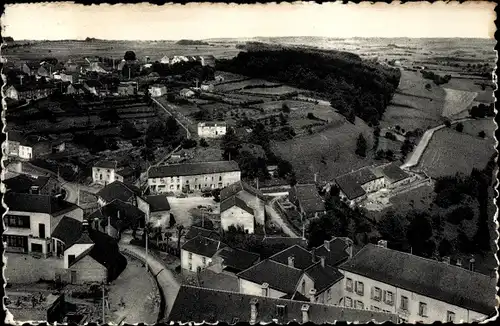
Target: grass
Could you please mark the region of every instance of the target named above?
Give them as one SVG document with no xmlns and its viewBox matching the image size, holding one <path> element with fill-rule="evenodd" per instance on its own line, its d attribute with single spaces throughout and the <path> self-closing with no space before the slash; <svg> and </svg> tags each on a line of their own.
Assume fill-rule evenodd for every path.
<svg viewBox="0 0 500 326">
<path fill-rule="evenodd" d="M 291 162 L 295 170 L 299 182 L 310 182 L 314 180 L 314 173 L 318 173 L 318 181 L 329 181 L 339 175 L 364 166 L 369 165 L 373 162 L 370 157 L 364 158 L 357 156 L 354 152 L 356 148 L 356 140 L 361 132 L 368 141 L 368 148 L 371 148 L 373 143 L 371 130 L 362 120 L 358 118 L 355 125 L 345 122 L 339 126 L 331 126 L 315 134 L 298 137 L 288 141 L 280 142 L 274 142 L 272 147 L 275 152 L 283 158 Z"/>
<path fill-rule="evenodd" d="M 244 93 L 250 94 L 265 95 L 285 95 L 293 92 L 297 92 L 299 90 L 297 89 L 292 87 L 286 86 L 281 86 L 273 87 L 255 88 L 245 89 L 239 92 Z"/>
<path fill-rule="evenodd" d="M 219 92 L 227 92 L 241 90 L 249 86 L 259 86 L 263 85 L 268 86 L 280 86 L 280 84 L 271 82 L 265 80 L 259 79 L 250 79 L 248 80 L 240 81 L 229 83 L 220 84 L 215 86 L 215 90 Z"/>
<path fill-rule="evenodd" d="M 494 144 L 492 139 L 484 139 L 465 133 L 460 133 L 450 128 L 444 128 L 435 132 L 427 148 L 424 152 L 420 160 L 418 167 L 434 178 L 442 176 L 453 175 L 458 172 L 470 174 L 473 168 L 484 168 L 494 151 Z"/>
<path fill-rule="evenodd" d="M 478 132 L 484 131 L 486 135 L 485 139 L 486 138 L 491 139 L 492 144 L 494 144 L 494 134 L 496 127 L 495 121 L 491 118 L 483 118 L 485 119 L 469 120 L 462 123 L 464 127 L 462 132 L 468 134 L 472 136 L 478 136 Z"/>
<path fill-rule="evenodd" d="M 478 94 L 474 92 L 459 90 L 449 88 L 445 88 L 446 95 L 445 96 L 445 103 L 443 109 L 442 116 L 449 118 L 456 118 L 457 116 L 464 117 L 468 117 L 468 111 L 472 106 L 474 100 Z"/>
</svg>

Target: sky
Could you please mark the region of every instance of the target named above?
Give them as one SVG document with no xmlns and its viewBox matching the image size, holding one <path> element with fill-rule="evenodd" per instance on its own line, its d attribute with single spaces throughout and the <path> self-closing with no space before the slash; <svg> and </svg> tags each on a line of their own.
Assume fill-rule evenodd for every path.
<svg viewBox="0 0 500 326">
<path fill-rule="evenodd" d="M 99 5 L 86 6 L 69 3 L 21 4 L 6 5 L 4 14 L 1 19 L 4 36 L 10 36 L 17 40 L 50 40 L 94 38 L 116 40 L 162 40 L 265 37 L 282 36 L 314 36 L 348 38 L 353 37 L 437 37 L 494 38 L 495 22 L 494 2 L 472 1 L 462 4 L 438 2 L 433 4 L 426 2 L 402 4 L 368 3 L 343 5 L 339 3 L 316 4 L 303 2 L 280 4 L 244 5 L 210 4 L 170 5 L 159 6 L 147 4 Z"/>
</svg>

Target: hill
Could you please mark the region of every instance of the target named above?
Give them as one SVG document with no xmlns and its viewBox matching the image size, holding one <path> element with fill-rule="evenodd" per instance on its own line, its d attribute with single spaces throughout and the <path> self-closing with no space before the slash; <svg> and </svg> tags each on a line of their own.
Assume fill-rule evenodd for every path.
<svg viewBox="0 0 500 326">
<path fill-rule="evenodd" d="M 179 41 L 175 43 L 178 45 L 209 45 L 209 43 L 199 40 L 188 40 L 184 39 L 183 40 L 179 40 Z"/>
<path fill-rule="evenodd" d="M 290 47 L 279 45 L 253 43 L 246 46 L 247 52 L 241 52 L 233 59 L 217 60 L 217 69 L 220 70 L 282 83 L 310 91 L 322 98 L 330 100 L 334 108 L 347 117 L 353 123 L 355 114 L 370 124 L 377 124 L 391 99 L 398 85 L 401 74 L 399 70 L 388 67 L 372 62 L 362 60 L 358 55 L 347 52 L 306 48 Z"/>
</svg>

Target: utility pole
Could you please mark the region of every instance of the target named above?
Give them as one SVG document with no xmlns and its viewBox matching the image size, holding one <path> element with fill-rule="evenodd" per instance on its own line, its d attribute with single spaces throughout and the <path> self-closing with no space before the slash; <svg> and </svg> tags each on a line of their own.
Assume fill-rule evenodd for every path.
<svg viewBox="0 0 500 326">
<path fill-rule="evenodd" d="M 77 206 L 80 206 L 80 184 L 77 184 Z"/>
<path fill-rule="evenodd" d="M 105 291 L 104 282 L 102 285 L 102 323 L 105 324 Z"/>
<path fill-rule="evenodd" d="M 149 271 L 148 262 L 148 244 L 149 240 L 148 236 L 149 222 L 149 211 L 148 209 L 147 217 L 146 226 L 144 230 L 146 233 L 145 239 L 146 239 L 145 247 L 146 257 L 146 271 Z"/>
</svg>

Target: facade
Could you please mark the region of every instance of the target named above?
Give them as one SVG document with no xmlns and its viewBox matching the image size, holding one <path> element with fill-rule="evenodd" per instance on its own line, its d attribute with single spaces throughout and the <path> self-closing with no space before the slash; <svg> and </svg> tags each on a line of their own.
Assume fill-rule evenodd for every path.
<svg viewBox="0 0 500 326">
<path fill-rule="evenodd" d="M 198 235 L 185 243 L 181 249 L 181 267 L 183 271 L 191 272 L 195 272 L 206 269 L 212 262 L 212 258 L 218 251 L 227 246 L 218 240 L 216 240 Z"/>
<path fill-rule="evenodd" d="M 60 74 L 60 80 L 64 82 L 68 82 L 72 84 L 80 82 L 79 81 L 79 75 L 76 73 L 68 73 L 64 72 Z"/>
<path fill-rule="evenodd" d="M 204 189 L 213 189 L 222 188 L 240 180 L 241 176 L 241 172 L 238 165 L 235 161 L 218 161 L 214 162 L 190 163 L 180 164 L 176 164 L 161 166 L 154 166 L 150 168 L 148 175 L 148 186 L 152 193 L 164 193 L 168 192 L 179 193 L 185 190 L 189 190 L 200 191 Z"/>
<path fill-rule="evenodd" d="M 443 262 L 436 261 L 389 249 L 382 242 L 380 246 L 369 244 L 349 261 L 338 267 L 344 275 L 343 287 L 343 306 L 348 307 L 353 307 L 393 313 L 399 315 L 401 320 L 411 323 L 456 322 L 464 322 L 469 323 L 483 320 L 495 313 L 496 302 L 495 297 L 496 292 L 495 287 L 496 282 L 494 278 Z"/>
<path fill-rule="evenodd" d="M 190 98 L 194 97 L 195 93 L 195 92 L 189 89 L 185 88 L 186 89 L 182 89 L 179 94 L 180 94 L 181 97 L 186 98 Z"/>
<path fill-rule="evenodd" d="M 81 222 L 83 219 L 83 210 L 77 206 L 64 200 L 47 195 L 21 194 L 9 192 L 4 197 L 5 202 L 9 209 L 8 213 L 4 218 L 5 223 L 8 228 L 3 234 L 3 238 L 7 245 L 6 250 L 17 252 L 38 254 L 44 257 L 50 256 L 57 250 L 53 244 L 52 234 L 63 217 L 70 217 Z"/>
<path fill-rule="evenodd" d="M 149 89 L 149 91 L 151 95 L 151 97 L 160 97 L 166 94 L 167 94 L 167 87 L 164 85 L 152 85 Z"/>
<path fill-rule="evenodd" d="M 220 194 L 221 202 L 221 207 L 228 205 L 223 203 L 232 198 L 238 199 L 231 201 L 230 207 L 236 205 L 231 203 L 241 202 L 240 206 L 243 207 L 240 214 L 247 215 L 243 212 L 251 213 L 253 216 L 252 220 L 254 226 L 250 229 L 255 229 L 255 224 L 264 225 L 265 221 L 265 207 L 266 199 L 263 193 L 259 190 L 251 186 L 244 182 L 240 181 L 228 186 L 222 189 Z M 249 217 L 247 216 L 244 220 L 246 221 L 246 225 L 249 225 Z M 222 218 L 222 208 L 221 210 L 221 220 Z M 225 222 L 229 223 L 230 219 Z"/>
<path fill-rule="evenodd" d="M 18 101 L 32 101 L 48 97 L 48 96 L 54 92 L 54 88 L 52 84 L 22 84 L 24 85 L 9 86 L 6 90 L 6 97 Z"/>
<path fill-rule="evenodd" d="M 198 136 L 201 138 L 219 138 L 225 135 L 227 131 L 227 126 L 226 122 L 201 122 L 199 123 L 198 124 Z"/>
<path fill-rule="evenodd" d="M 170 58 L 168 56 L 164 56 L 160 59 L 160 63 L 163 64 L 169 64 L 170 62 Z"/>
<path fill-rule="evenodd" d="M 235 196 L 233 196 L 221 202 L 220 208 L 221 228 L 224 230 L 229 230 L 229 226 L 233 226 L 237 228 L 241 228 L 247 233 L 254 234 L 255 222 L 254 210 L 246 205 L 244 201 L 239 198 Z"/>
<path fill-rule="evenodd" d="M 12 156 L 19 156 L 19 151 L 20 143 L 23 139 L 23 135 L 20 132 L 16 131 L 10 131 L 6 132 L 6 143 L 5 141 L 6 151 L 7 155 Z"/>
<path fill-rule="evenodd" d="M 136 92 L 137 88 L 135 84 L 129 83 L 120 83 L 120 84 L 117 88 L 117 93 L 122 96 L 131 96 L 136 94 Z"/>
<path fill-rule="evenodd" d="M 335 179 L 335 184 L 339 187 L 340 193 L 340 198 L 351 206 L 355 205 L 366 198 L 367 193 L 378 191 L 386 186 L 386 181 L 383 174 L 375 173 L 372 171 L 372 167 L 365 167 L 344 175 L 340 176 Z"/>
<path fill-rule="evenodd" d="M 117 165 L 118 165 L 116 161 L 99 161 L 92 167 L 92 171 L 93 183 L 102 185 L 106 185 L 111 183 L 115 181 L 123 181 L 123 179 L 117 172 Z"/>
<path fill-rule="evenodd" d="M 27 136 L 20 142 L 19 147 L 19 156 L 21 159 L 30 160 L 41 156 L 46 155 L 52 152 L 52 148 L 49 141 L 38 136 Z"/>
</svg>

